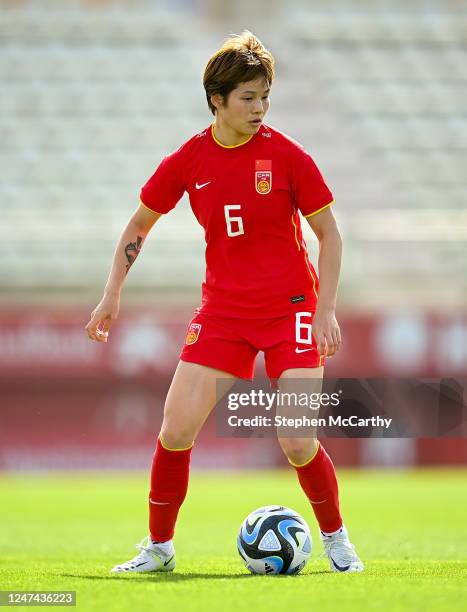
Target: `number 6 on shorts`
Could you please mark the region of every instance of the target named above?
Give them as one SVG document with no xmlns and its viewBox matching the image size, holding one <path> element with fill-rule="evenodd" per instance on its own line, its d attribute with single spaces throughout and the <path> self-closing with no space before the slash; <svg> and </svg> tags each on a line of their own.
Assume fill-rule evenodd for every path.
<svg viewBox="0 0 467 612">
<path fill-rule="evenodd" d="M 296 342 L 304 344 L 312 344 L 312 323 L 311 325 L 312 313 L 310 312 L 297 312 L 296 315 L 295 325 L 296 337 Z M 311 320 L 308 322 L 303 321 L 304 317 Z M 304 338 L 302 333 L 304 329 Z"/>
</svg>

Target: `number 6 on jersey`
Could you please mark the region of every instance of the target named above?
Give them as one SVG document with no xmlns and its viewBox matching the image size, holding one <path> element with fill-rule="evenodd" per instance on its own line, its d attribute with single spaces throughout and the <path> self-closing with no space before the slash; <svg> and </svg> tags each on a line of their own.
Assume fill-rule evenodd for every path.
<svg viewBox="0 0 467 612">
<path fill-rule="evenodd" d="M 233 237 L 238 236 L 244 234 L 243 221 L 242 217 L 238 216 L 230 216 L 230 211 L 235 210 L 240 210 L 242 206 L 234 204 L 229 205 L 225 205 L 224 208 L 225 217 L 227 228 L 227 233 L 229 237 Z M 232 227 L 235 222 L 237 224 L 237 228 L 235 231 Z"/>
</svg>

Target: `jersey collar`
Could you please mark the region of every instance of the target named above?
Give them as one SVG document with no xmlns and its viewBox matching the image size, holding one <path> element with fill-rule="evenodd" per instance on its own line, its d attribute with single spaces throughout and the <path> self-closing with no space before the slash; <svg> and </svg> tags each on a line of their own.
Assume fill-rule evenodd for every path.
<svg viewBox="0 0 467 612">
<path fill-rule="evenodd" d="M 226 149 L 230 149 L 237 148 L 243 146 L 249 142 L 255 135 L 256 134 L 253 134 L 245 141 L 236 145 L 225 145 L 220 142 L 215 136 L 214 131 L 214 123 L 212 123 L 210 129 L 212 138 L 215 143 L 221 147 Z"/>
</svg>

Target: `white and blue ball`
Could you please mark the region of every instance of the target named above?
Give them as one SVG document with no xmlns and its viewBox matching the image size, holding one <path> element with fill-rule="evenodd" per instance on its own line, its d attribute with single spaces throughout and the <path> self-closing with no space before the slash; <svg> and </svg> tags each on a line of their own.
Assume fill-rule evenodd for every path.
<svg viewBox="0 0 467 612">
<path fill-rule="evenodd" d="M 287 507 L 271 505 L 257 509 L 248 515 L 241 525 L 237 540 L 238 551 L 248 569 L 254 574 L 296 574 L 302 570 L 311 555 L 312 543 L 310 531 L 306 522 L 300 514 Z"/>
</svg>

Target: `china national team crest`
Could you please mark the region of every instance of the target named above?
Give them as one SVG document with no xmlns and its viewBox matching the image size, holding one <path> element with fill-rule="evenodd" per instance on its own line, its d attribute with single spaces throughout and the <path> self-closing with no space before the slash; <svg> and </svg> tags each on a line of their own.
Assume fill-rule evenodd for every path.
<svg viewBox="0 0 467 612">
<path fill-rule="evenodd" d="M 260 194 L 264 195 L 270 193 L 272 186 L 272 160 L 256 160 L 255 165 L 255 181 L 256 191 Z"/>
<path fill-rule="evenodd" d="M 199 336 L 201 329 L 202 325 L 197 323 L 191 323 L 188 330 L 186 335 L 185 344 L 188 345 L 194 344 L 197 340 Z"/>
</svg>

